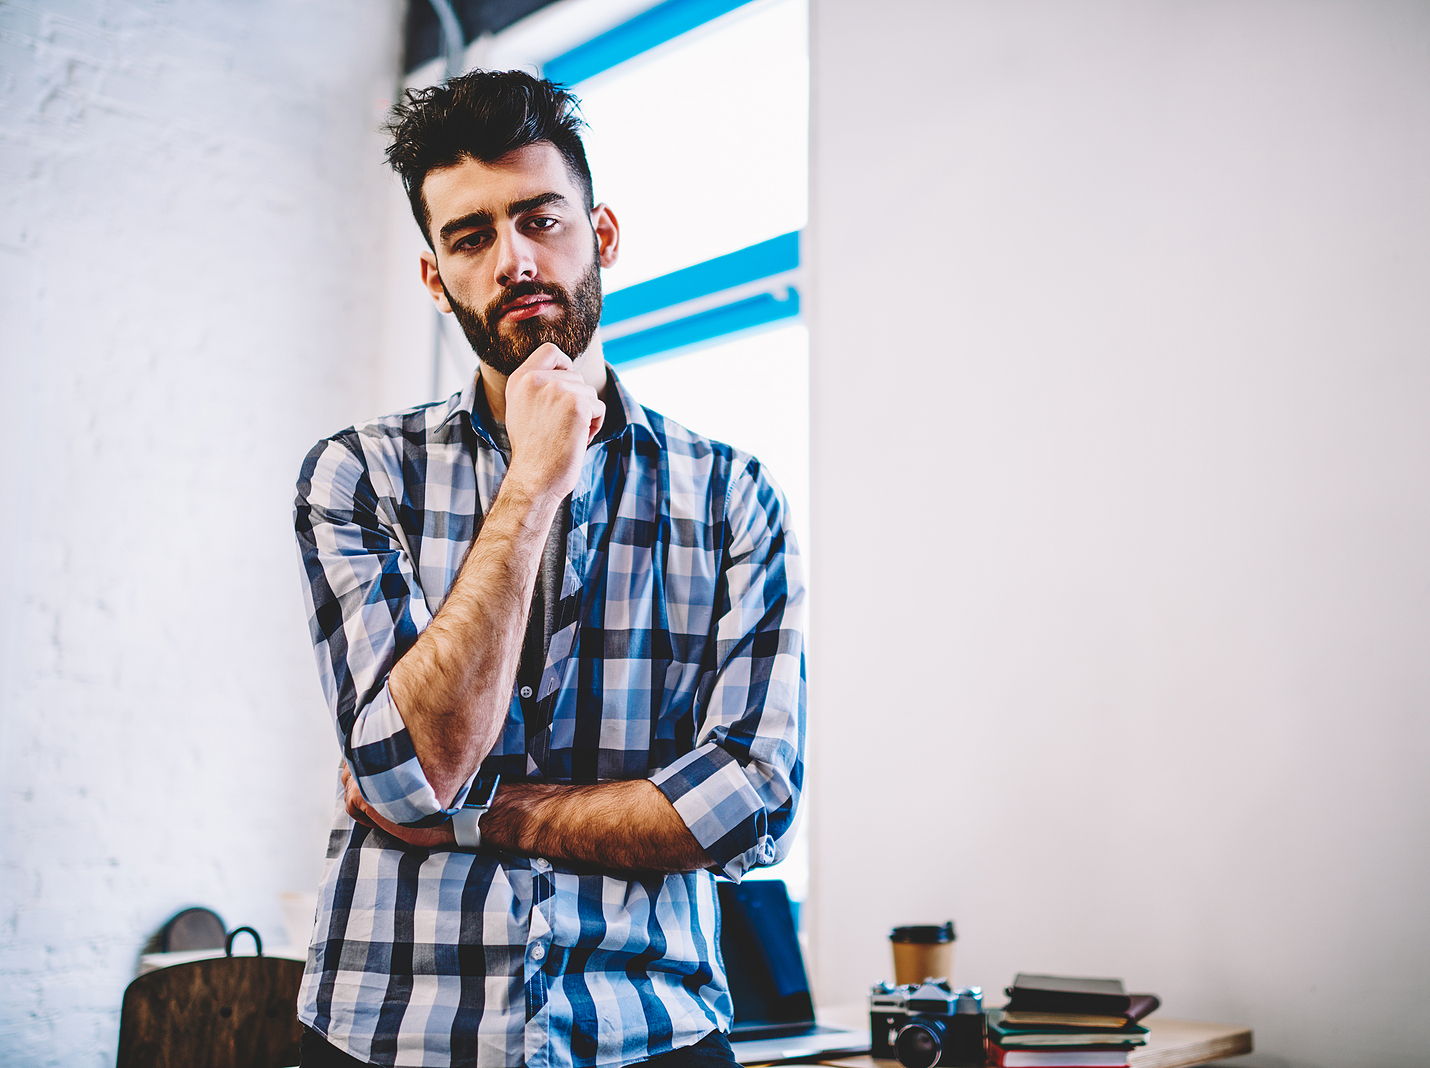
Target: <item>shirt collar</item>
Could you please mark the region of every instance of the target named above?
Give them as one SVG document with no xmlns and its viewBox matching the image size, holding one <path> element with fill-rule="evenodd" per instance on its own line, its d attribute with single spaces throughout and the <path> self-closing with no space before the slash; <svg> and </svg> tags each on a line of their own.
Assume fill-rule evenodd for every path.
<svg viewBox="0 0 1430 1068">
<path fill-rule="evenodd" d="M 648 411 L 634 398 L 611 366 L 607 364 L 608 375 L 624 410 L 626 424 L 617 438 L 629 438 L 636 449 L 652 449 L 658 453 L 661 447 L 659 438 L 650 421 Z"/>
<path fill-rule="evenodd" d="M 498 447 L 489 428 L 484 424 L 481 413 L 488 407 L 477 402 L 477 390 L 481 388 L 479 374 L 471 377 L 463 389 L 435 408 L 437 428 L 452 423 L 460 425 L 464 415 L 466 424 L 471 427 L 479 439 L 492 448 Z M 624 411 L 626 426 L 611 440 L 619 440 L 629 436 L 633 445 L 640 449 L 652 448 L 659 452 L 660 441 L 644 407 L 637 402 L 611 366 L 607 363 L 607 372 Z"/>
</svg>

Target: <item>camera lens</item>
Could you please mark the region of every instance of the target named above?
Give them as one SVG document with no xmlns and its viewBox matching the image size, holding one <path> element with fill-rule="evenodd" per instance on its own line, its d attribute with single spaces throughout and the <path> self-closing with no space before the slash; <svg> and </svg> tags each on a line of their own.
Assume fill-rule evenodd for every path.
<svg viewBox="0 0 1430 1068">
<path fill-rule="evenodd" d="M 942 1053 L 944 1029 L 940 1022 L 933 1020 L 914 1020 L 899 1030 L 895 1043 L 896 1057 L 905 1068 L 931 1068 L 939 1062 Z"/>
</svg>

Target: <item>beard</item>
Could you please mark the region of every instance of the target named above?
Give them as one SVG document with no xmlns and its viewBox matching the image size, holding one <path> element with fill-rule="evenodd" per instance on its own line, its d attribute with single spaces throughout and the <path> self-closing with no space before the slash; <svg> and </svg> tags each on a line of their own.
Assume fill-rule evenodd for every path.
<svg viewBox="0 0 1430 1068">
<path fill-rule="evenodd" d="M 509 376 L 543 343 L 552 343 L 574 361 L 587 350 L 599 324 L 602 308 L 602 294 L 598 260 L 594 260 L 573 291 L 554 283 L 519 282 L 506 288 L 482 311 L 462 304 L 443 286 L 447 299 L 473 350 L 481 361 L 502 375 Z M 530 296 L 547 297 L 559 307 L 559 313 L 552 319 L 541 315 L 501 324 L 503 306 L 514 300 Z"/>
</svg>

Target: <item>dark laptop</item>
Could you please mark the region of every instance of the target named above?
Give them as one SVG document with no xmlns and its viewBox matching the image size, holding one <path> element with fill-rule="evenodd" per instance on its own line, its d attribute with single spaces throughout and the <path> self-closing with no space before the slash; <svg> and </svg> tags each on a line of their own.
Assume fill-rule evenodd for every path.
<svg viewBox="0 0 1430 1068">
<path fill-rule="evenodd" d="M 742 1063 L 755 1063 L 841 1052 L 868 1052 L 870 1033 L 822 1026 L 817 1022 L 786 885 L 780 880 L 758 879 L 738 883 L 717 883 L 721 910 L 720 946 L 728 975 L 734 1007 L 734 1023 L 730 1038 L 736 1058 Z"/>
</svg>

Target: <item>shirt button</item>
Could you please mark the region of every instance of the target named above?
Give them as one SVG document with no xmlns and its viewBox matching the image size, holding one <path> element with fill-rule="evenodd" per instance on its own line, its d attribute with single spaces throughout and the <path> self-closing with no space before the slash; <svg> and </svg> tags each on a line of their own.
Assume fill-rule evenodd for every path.
<svg viewBox="0 0 1430 1068">
<path fill-rule="evenodd" d="M 539 961 L 543 959 L 545 955 L 545 951 L 544 947 L 538 944 L 532 948 L 531 955 L 534 960 Z"/>
<path fill-rule="evenodd" d="M 531 686 L 522 686 L 520 689 L 520 696 L 524 699 L 528 699 L 532 697 L 534 692 Z"/>
</svg>

